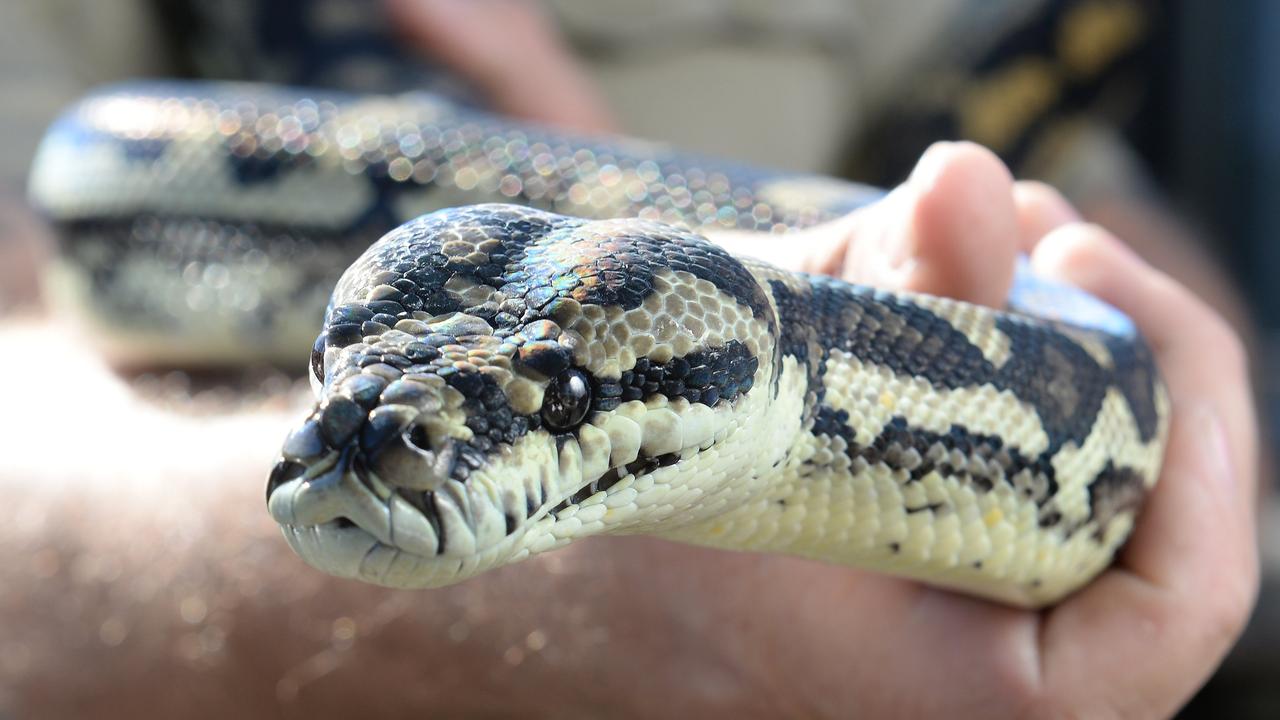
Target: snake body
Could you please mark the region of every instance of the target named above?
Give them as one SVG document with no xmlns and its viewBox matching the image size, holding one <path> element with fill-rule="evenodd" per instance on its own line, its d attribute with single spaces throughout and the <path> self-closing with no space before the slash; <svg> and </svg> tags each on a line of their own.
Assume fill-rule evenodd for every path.
<svg viewBox="0 0 1280 720">
<path fill-rule="evenodd" d="M 196 340 L 263 358 L 296 347 L 295 315 L 310 313 L 331 258 L 359 256 L 336 283 L 310 356 L 317 405 L 289 436 L 268 482 L 268 508 L 302 558 L 331 573 L 404 588 L 445 585 L 595 533 L 643 533 L 722 548 L 786 553 L 871 568 L 1020 605 L 1037 606 L 1060 599 L 1107 567 L 1158 474 L 1170 407 L 1148 350 L 1126 317 L 1086 295 L 1021 273 L 1004 312 L 930 296 L 883 292 L 734 257 L 698 234 L 719 227 L 780 231 L 825 220 L 876 197 L 865 187 L 718 164 L 633 140 L 578 138 L 466 110 L 429 97 L 355 98 L 249 86 L 170 86 L 116 90 L 87 100 L 54 125 L 37 161 L 32 189 L 67 237 L 63 284 L 98 300 L 98 323 L 171 358 L 203 352 Z M 122 264 L 169 271 L 158 283 L 184 292 L 132 292 L 120 282 Z M 432 206 L 444 208 L 405 222 L 364 248 L 391 225 Z"/>
</svg>

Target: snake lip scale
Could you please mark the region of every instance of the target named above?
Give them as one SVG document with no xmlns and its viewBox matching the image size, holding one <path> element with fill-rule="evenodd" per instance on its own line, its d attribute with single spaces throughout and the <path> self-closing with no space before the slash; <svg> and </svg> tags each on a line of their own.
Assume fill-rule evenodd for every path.
<svg viewBox="0 0 1280 720">
<path fill-rule="evenodd" d="M 703 236 L 721 228 L 781 232 L 834 218 L 879 196 L 861 185 L 741 167 L 623 138 L 584 138 L 471 110 L 422 94 L 382 99 L 251 85 L 166 83 L 109 88 L 75 106 L 49 130 L 32 172 L 32 197 L 58 228 L 64 247 L 49 286 L 109 352 L 120 358 L 207 365 L 293 357 L 308 347 L 316 405 L 287 438 L 267 484 L 267 506 L 291 546 L 308 562 L 333 574 L 396 587 L 443 586 L 595 534 L 648 534 L 725 549 L 784 553 L 876 570 L 1025 607 L 1055 602 L 1103 571 L 1126 538 L 1160 469 L 1170 405 L 1149 350 L 1126 316 L 1075 289 L 1044 282 L 1020 267 L 1007 308 L 996 310 L 931 296 L 888 292 L 783 270 L 726 252 Z M 312 323 L 327 300 L 318 337 Z"/>
<path fill-rule="evenodd" d="M 271 510 L 292 547 L 307 560 L 343 577 L 360 578 L 376 550 L 389 549 L 394 554 L 389 563 L 405 562 L 419 565 L 438 561 L 447 552 L 449 536 L 442 522 L 437 496 L 432 494 L 416 508 L 429 523 L 437 539 L 434 552 L 419 545 L 410 549 L 396 542 L 396 528 L 389 515 L 375 516 L 368 529 L 343 515 L 320 523 L 296 523 L 290 513 L 294 509 L 296 500 L 278 501 Z M 537 525 L 545 517 L 553 517 L 571 507 L 586 507 L 606 501 L 610 488 L 622 479 L 633 479 L 654 468 L 671 464 L 677 458 L 664 456 L 663 458 L 638 460 L 610 471 L 553 506 L 539 501 L 537 492 L 526 497 L 527 511 L 524 517 L 506 515 L 505 535 L 497 540 L 494 546 L 476 548 L 475 557 L 500 557 L 522 541 L 518 534 L 528 527 Z M 456 577 L 472 574 L 495 561 L 469 568 L 466 558 L 449 558 L 447 569 Z M 349 552 L 332 556 L 317 554 L 316 549 L 334 545 L 346 548 Z M 358 480 L 368 485 L 370 479 L 358 470 L 350 469 Z M 363 554 L 350 551 L 368 548 Z M 308 473 L 308 483 L 317 479 Z M 468 525 L 467 529 L 474 535 L 476 529 Z M 298 482 L 291 490 L 297 491 Z M 269 498 L 274 487 L 269 487 Z"/>
</svg>

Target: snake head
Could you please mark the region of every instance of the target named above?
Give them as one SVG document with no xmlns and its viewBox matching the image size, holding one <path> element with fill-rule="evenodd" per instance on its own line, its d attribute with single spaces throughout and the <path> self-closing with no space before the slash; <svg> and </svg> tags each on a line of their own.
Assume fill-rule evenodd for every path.
<svg viewBox="0 0 1280 720">
<path fill-rule="evenodd" d="M 328 572 L 386 585 L 412 587 L 443 585 L 586 535 L 699 520 L 721 491 L 758 475 L 754 465 L 778 460 L 758 446 L 772 430 L 747 423 L 769 404 L 776 320 L 763 288 L 743 265 L 696 235 L 657 223 L 633 220 L 589 222 L 520 207 L 489 205 L 437 212 L 404 225 L 372 246 L 338 282 L 311 360 L 318 401 L 315 408 L 288 438 L 268 483 L 268 508 L 299 555 Z"/>
</svg>

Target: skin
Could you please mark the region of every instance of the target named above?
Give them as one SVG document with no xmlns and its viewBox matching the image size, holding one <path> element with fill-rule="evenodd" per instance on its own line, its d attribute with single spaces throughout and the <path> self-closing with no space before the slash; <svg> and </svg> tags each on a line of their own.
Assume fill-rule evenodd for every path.
<svg viewBox="0 0 1280 720">
<path fill-rule="evenodd" d="M 0 525 L 0 710 L 19 717 L 258 716 L 317 718 L 427 713 L 439 716 L 646 717 L 677 707 L 702 717 L 978 716 L 989 717 L 1158 717 L 1170 715 L 1204 682 L 1237 637 L 1255 599 L 1258 577 L 1255 543 L 1256 431 L 1240 341 L 1222 320 L 1181 286 L 1142 262 L 1102 229 L 1076 221 L 1067 205 L 1042 189 L 1029 195 L 988 152 L 964 144 L 935 146 L 894 198 L 811 234 L 796 262 L 866 281 L 995 303 L 1008 286 L 1017 249 L 1030 250 L 1037 271 L 1079 284 L 1130 314 L 1151 341 L 1172 396 L 1174 417 L 1163 476 L 1118 564 L 1083 591 L 1045 613 L 1015 610 L 894 579 L 792 558 L 719 552 L 640 538 L 598 538 L 437 591 L 397 592 L 321 576 L 290 554 L 263 509 L 263 477 L 303 399 L 272 396 L 237 410 L 216 409 L 218 398 L 197 394 L 194 403 L 169 408 L 114 377 L 64 329 L 54 324 L 9 322 L 0 327 L 0 376 L 51 379 L 10 384 L 0 423 L 10 453 L 0 472 L 9 521 Z M 21 349 L 42 347 L 38 370 Z"/>
<path fill-rule="evenodd" d="M 537 4 L 521 0 L 384 0 L 383 7 L 407 44 L 460 76 L 469 86 L 480 92 L 496 112 L 587 132 L 607 132 L 616 129 L 615 120 L 574 58 L 568 53 L 554 25 Z"/>
</svg>

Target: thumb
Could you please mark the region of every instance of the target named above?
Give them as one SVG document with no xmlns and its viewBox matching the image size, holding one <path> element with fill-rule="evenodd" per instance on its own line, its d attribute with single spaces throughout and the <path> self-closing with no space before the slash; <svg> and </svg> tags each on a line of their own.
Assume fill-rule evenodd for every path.
<svg viewBox="0 0 1280 720">
<path fill-rule="evenodd" d="M 846 242 L 844 256 L 837 256 L 826 270 L 853 282 L 945 296 L 994 307 L 1004 304 L 1012 283 L 1014 264 L 1021 233 L 1014 202 L 1013 181 L 1008 170 L 993 153 L 972 143 L 936 143 L 925 152 L 909 179 L 878 203 L 858 211 L 840 221 Z"/>
</svg>

